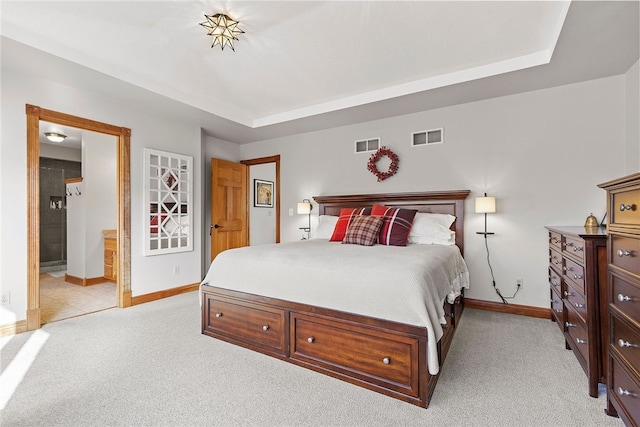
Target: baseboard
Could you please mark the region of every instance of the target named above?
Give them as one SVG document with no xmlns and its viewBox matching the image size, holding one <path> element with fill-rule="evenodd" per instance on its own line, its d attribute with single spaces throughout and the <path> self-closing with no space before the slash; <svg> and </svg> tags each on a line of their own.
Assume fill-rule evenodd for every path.
<svg viewBox="0 0 640 427">
<path fill-rule="evenodd" d="M 27 320 L 22 320 L 17 322 L 9 324 L 4 325 L 0 325 L 0 337 L 18 334 L 28 331 L 27 324 Z"/>
<path fill-rule="evenodd" d="M 200 282 L 192 284 L 183 286 L 164 290 L 142 295 L 133 297 L 131 299 L 131 305 L 133 306 L 169 297 L 198 290 L 200 285 Z"/>
<path fill-rule="evenodd" d="M 496 302 L 473 299 L 465 297 L 464 300 L 464 304 L 466 308 L 471 308 L 504 313 L 547 319 L 551 319 L 551 309 L 538 307 L 510 304 L 505 304 Z"/>
<path fill-rule="evenodd" d="M 66 274 L 65 275 L 65 280 L 66 282 L 82 286 L 89 286 L 109 282 L 115 283 L 114 281 L 103 278 L 105 277 L 86 278 L 82 278 Z"/>
</svg>

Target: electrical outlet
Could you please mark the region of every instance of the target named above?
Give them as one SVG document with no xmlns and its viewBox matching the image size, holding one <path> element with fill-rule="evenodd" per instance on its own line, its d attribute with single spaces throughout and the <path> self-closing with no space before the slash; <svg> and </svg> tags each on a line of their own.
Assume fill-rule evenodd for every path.
<svg viewBox="0 0 640 427">
<path fill-rule="evenodd" d="M 1 296 L 1 304 L 4 305 L 10 305 L 11 301 L 11 296 L 10 291 L 2 291 Z"/>
<path fill-rule="evenodd" d="M 520 288 L 520 290 L 523 286 L 523 279 L 516 279 L 516 284 L 517 288 Z"/>
</svg>

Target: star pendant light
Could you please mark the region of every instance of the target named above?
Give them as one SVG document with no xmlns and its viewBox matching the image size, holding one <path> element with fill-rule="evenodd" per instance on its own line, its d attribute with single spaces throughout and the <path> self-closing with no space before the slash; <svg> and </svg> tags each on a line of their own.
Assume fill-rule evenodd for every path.
<svg viewBox="0 0 640 427">
<path fill-rule="evenodd" d="M 239 22 L 232 19 L 227 15 L 219 13 L 214 15 L 205 15 L 207 21 L 199 24 L 208 30 L 207 35 L 212 36 L 213 40 L 211 47 L 219 45 L 223 51 L 225 46 L 229 46 L 234 52 L 233 41 L 238 40 L 237 35 L 245 32 L 238 27 Z"/>
</svg>

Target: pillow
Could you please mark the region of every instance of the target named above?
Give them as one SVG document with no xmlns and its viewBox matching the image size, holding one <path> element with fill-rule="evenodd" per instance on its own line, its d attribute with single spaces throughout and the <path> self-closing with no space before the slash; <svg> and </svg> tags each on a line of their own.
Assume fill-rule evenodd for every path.
<svg viewBox="0 0 640 427">
<path fill-rule="evenodd" d="M 414 244 L 440 244 L 451 245 L 455 244 L 455 232 L 451 231 L 450 227 L 456 219 L 455 216 L 447 214 L 417 213 L 414 219 L 413 225 L 409 235 L 408 242 Z"/>
<path fill-rule="evenodd" d="M 331 237 L 329 241 L 342 241 L 345 235 L 347 229 L 350 223 L 354 217 L 361 215 L 369 215 L 371 212 L 371 208 L 342 208 L 340 211 L 340 215 L 337 221 Z"/>
<path fill-rule="evenodd" d="M 313 234 L 312 239 L 330 239 L 334 230 L 339 217 L 331 215 L 319 215 L 318 225 Z"/>
<path fill-rule="evenodd" d="M 406 246 L 414 218 L 418 210 L 387 207 L 379 205 L 373 205 L 371 216 L 380 216 L 384 218 L 384 221 L 380 231 L 378 243 L 389 246 Z"/>
<path fill-rule="evenodd" d="M 378 216 L 361 215 L 353 218 L 347 229 L 343 240 L 342 241 L 343 244 L 354 244 L 366 246 L 372 246 L 378 240 L 380 229 L 384 221 L 384 217 Z"/>
</svg>

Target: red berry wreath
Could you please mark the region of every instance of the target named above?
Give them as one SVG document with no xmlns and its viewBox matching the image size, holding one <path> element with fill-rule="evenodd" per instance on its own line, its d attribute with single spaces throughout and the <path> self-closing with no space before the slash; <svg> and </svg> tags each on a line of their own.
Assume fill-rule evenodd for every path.
<svg viewBox="0 0 640 427">
<path fill-rule="evenodd" d="M 398 168 L 399 159 L 397 155 L 391 150 L 383 146 L 378 149 L 370 158 L 368 162 L 367 169 L 376 176 L 378 182 L 382 181 L 392 176 L 397 172 Z M 387 156 L 391 162 L 387 171 L 383 172 L 379 171 L 376 164 L 383 156 Z"/>
</svg>

